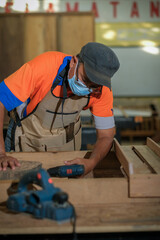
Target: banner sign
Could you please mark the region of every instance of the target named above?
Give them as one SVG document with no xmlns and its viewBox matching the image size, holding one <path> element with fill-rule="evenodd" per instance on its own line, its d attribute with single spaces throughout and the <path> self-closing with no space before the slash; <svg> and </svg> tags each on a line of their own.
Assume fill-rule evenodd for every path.
<svg viewBox="0 0 160 240">
<path fill-rule="evenodd" d="M 120 0 L 116 1 L 112 0 L 78 0 L 80 1 L 72 0 L 69 1 L 65 0 L 0 0 L 0 13 L 4 12 L 8 13 L 13 12 L 70 12 L 75 11 L 73 12 L 86 11 L 93 11 L 95 14 L 95 18 L 96 22 L 133 22 L 137 22 L 143 21 L 152 22 L 160 20 L 160 1 L 154 0 Z"/>
<path fill-rule="evenodd" d="M 80 1 L 72 0 L 69 1 L 65 0 L 0 0 L 0 13 L 14 13 L 23 12 L 27 13 L 44 12 L 48 13 L 61 12 L 84 12 L 93 11 L 95 16 L 95 40 L 110 46 L 144 46 L 148 45 L 156 46 L 160 45 L 160 1 L 156 0 L 93 0 L 78 0 Z"/>
</svg>

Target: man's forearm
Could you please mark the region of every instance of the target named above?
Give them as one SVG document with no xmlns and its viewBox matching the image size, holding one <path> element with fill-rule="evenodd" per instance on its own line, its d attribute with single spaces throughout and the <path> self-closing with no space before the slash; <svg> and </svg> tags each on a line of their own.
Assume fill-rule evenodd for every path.
<svg viewBox="0 0 160 240">
<path fill-rule="evenodd" d="M 101 138 L 97 140 L 91 155 L 90 158 L 91 159 L 93 160 L 94 167 L 105 157 L 110 150 L 112 146 L 113 140 L 113 139 L 105 137 L 103 138 Z"/>
<path fill-rule="evenodd" d="M 85 174 L 83 176 L 85 175 L 94 169 L 98 163 L 99 162 L 104 158 L 109 151 L 112 145 L 113 139 L 112 137 L 104 137 L 102 138 L 98 138 L 95 145 L 93 150 L 89 159 L 83 158 L 76 158 L 72 160 L 67 161 L 63 162 L 67 165 L 78 164 L 83 164 L 85 168 Z"/>
</svg>

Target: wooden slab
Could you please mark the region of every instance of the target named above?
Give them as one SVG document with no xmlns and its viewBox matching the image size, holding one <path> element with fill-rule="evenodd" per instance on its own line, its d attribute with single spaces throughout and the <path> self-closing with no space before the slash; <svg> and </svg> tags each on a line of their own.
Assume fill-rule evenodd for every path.
<svg viewBox="0 0 160 240">
<path fill-rule="evenodd" d="M 124 170 L 128 177 L 131 170 L 132 171 L 133 166 L 132 161 L 131 162 L 129 157 L 128 159 L 125 153 L 116 139 L 114 139 L 114 150 L 118 159 L 123 167 Z"/>
<path fill-rule="evenodd" d="M 14 180 L 18 180 L 25 174 L 32 170 L 37 170 L 41 168 L 42 167 L 42 163 L 33 161 L 23 161 L 21 160 L 18 162 L 22 165 L 20 167 L 16 167 L 15 170 L 10 169 L 12 168 L 7 167 L 6 171 L 0 171 L 0 180 L 9 180 L 7 179 Z"/>
<path fill-rule="evenodd" d="M 70 14 L 63 13 L 59 15 L 59 17 L 57 23 L 57 34 L 58 42 L 57 40 L 58 50 L 64 52 L 68 54 L 77 55 L 80 51 L 82 46 L 89 42 L 94 40 L 94 14 L 90 12 L 81 12 L 81 14 L 80 14 L 76 12 L 70 12 Z M 64 37 L 65 36 L 67 36 L 67 42 Z M 73 40 L 73 35 L 75 40 L 77 41 Z"/>
<path fill-rule="evenodd" d="M 58 51 L 66 53 L 70 55 L 75 55 L 79 53 L 82 46 L 89 42 L 94 42 L 94 12 L 71 12 L 57 13 L 15 13 L 11 14 L 1 13 L 0 16 L 0 82 L 14 72 L 19 68 L 25 63 L 29 61 L 35 57 L 45 52 L 50 51 Z M 67 36 L 67 42 L 65 36 Z M 6 62 L 8 63 L 6 66 Z"/>
<path fill-rule="evenodd" d="M 124 176 L 119 178 L 89 178 L 67 179 L 52 178 L 54 186 L 59 188 L 68 193 L 70 202 L 75 206 L 77 217 L 76 233 L 120 232 L 135 231 L 160 231 L 160 198 L 130 198 L 128 195 L 128 180 Z M 4 181 L 0 181 L 0 187 L 1 191 L 0 198 L 0 234 L 46 234 L 69 233 L 73 232 L 73 227 L 71 223 L 59 224 L 51 220 L 45 219 L 41 220 L 33 218 L 30 214 L 21 213 L 19 214 L 15 214 L 8 211 L 6 207 L 6 201 L 8 197 L 7 190 L 10 186 L 12 180 L 6 180 Z M 28 161 L 28 159 L 42 163 L 42 167 L 46 169 L 58 165 L 63 165 L 65 160 L 70 160 L 77 157 L 88 157 L 88 151 L 77 151 L 75 152 L 63 152 L 27 153 L 7 153 L 10 155 L 24 161 Z M 109 168 L 109 164 L 107 156 L 98 167 L 99 170 L 107 166 Z M 117 170 L 117 164 L 109 159 L 113 168 Z"/>
<path fill-rule="evenodd" d="M 140 154 L 140 155 L 144 161 L 143 165 L 144 164 L 146 164 L 150 170 L 151 171 L 156 174 L 160 174 L 160 157 L 155 153 L 147 146 L 146 145 L 144 146 L 136 146 L 135 149 L 137 149 Z"/>
<path fill-rule="evenodd" d="M 89 151 L 75 151 L 73 152 L 13 152 L 7 153 L 8 156 L 12 156 L 16 158 L 20 161 L 31 161 L 40 162 L 42 163 L 42 167 L 46 169 L 53 167 L 59 166 L 60 165 L 64 165 L 64 162 L 68 160 L 71 160 L 77 157 L 88 158 L 89 156 Z"/>
<path fill-rule="evenodd" d="M 90 178 L 66 179 L 53 178 L 53 183 L 55 187 L 58 187 L 69 194 L 70 201 L 74 204 L 95 204 L 99 203 L 100 204 L 110 203 L 141 202 L 146 202 L 150 201 L 155 202 L 159 201 L 159 198 L 150 199 L 143 199 L 139 198 L 135 199 L 129 198 L 128 191 L 128 179 L 124 177 L 114 177 L 110 178 L 110 177 L 93 178 L 93 176 Z M 81 157 L 88 158 L 90 153 L 91 152 L 85 151 L 76 151 L 72 152 L 41 152 L 24 153 L 26 152 L 20 153 L 8 153 L 8 155 L 15 157 L 19 160 L 28 161 L 28 159 L 32 159 L 33 161 L 37 161 L 42 163 L 42 168 L 47 169 L 59 165 L 63 165 L 65 160 L 69 160 L 73 159 L 77 157 Z M 0 187 L 1 191 L 0 198 L 0 203 L 6 201 L 8 198 L 8 188 L 10 187 L 12 180 L 6 180 L 4 181 L 0 181 Z M 99 170 L 104 168 L 113 169 L 118 171 L 118 167 L 116 163 L 116 159 L 112 162 L 110 156 L 109 158 L 106 156 L 101 163 L 97 166 Z"/>
<path fill-rule="evenodd" d="M 154 145 L 152 142 L 152 149 L 145 145 L 139 146 L 120 146 L 118 142 L 115 139 L 115 150 L 116 154 L 124 169 L 128 177 L 129 181 L 129 196 L 132 197 L 160 197 L 160 159 L 159 155 L 156 154 L 158 151 L 156 147 L 156 151 L 152 151 Z"/>
<path fill-rule="evenodd" d="M 139 197 L 144 198 L 153 198 L 160 197 L 160 181 L 159 176 L 155 174 L 151 175 L 152 174 L 140 175 L 135 174 L 131 176 L 129 182 L 129 196 L 135 198 Z"/>
<path fill-rule="evenodd" d="M 126 204 L 120 203 L 109 203 L 111 204 L 94 205 L 90 204 L 86 205 L 85 204 L 76 206 L 76 213 L 77 217 L 76 226 L 76 233 L 91 233 L 124 232 L 160 231 L 160 204 L 158 203 L 154 204 L 150 203 L 139 203 L 135 204 L 131 203 Z M 59 224 L 54 221 L 47 219 L 36 219 L 29 214 L 20 213 L 18 214 L 14 214 L 8 211 L 4 205 L 0 207 L 0 234 L 8 234 L 6 235 L 15 234 L 45 234 L 72 233 L 73 227 L 70 222 L 62 224 Z"/>
<path fill-rule="evenodd" d="M 147 146 L 160 157 L 160 145 L 159 145 L 150 138 L 148 136 L 147 141 Z"/>
</svg>

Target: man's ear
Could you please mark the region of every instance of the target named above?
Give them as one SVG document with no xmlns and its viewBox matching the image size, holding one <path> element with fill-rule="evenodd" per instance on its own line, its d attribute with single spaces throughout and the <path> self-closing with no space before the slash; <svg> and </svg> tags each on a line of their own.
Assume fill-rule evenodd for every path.
<svg viewBox="0 0 160 240">
<path fill-rule="evenodd" d="M 70 63 L 70 67 L 71 69 L 76 62 L 77 65 L 78 60 L 79 59 L 75 56 L 74 55 L 71 59 Z"/>
</svg>

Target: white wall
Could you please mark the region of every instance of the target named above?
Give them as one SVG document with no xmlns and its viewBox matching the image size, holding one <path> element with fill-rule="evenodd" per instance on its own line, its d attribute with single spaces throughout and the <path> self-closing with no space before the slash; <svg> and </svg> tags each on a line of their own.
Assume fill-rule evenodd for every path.
<svg viewBox="0 0 160 240">
<path fill-rule="evenodd" d="M 158 54 L 152 54 L 144 51 L 143 48 L 135 48 L 137 47 L 131 48 L 112 48 L 117 55 L 120 61 L 120 69 L 115 75 L 112 80 L 112 87 L 114 96 L 160 96 L 160 52 L 160 48 L 156 48 L 159 52 Z"/>
</svg>

